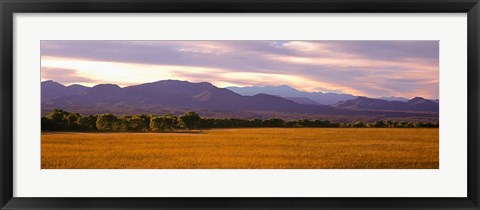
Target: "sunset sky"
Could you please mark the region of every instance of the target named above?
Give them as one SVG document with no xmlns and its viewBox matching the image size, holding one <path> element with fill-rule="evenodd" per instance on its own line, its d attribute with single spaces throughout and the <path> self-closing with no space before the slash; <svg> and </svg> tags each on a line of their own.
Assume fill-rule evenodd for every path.
<svg viewBox="0 0 480 210">
<path fill-rule="evenodd" d="M 342 93 L 372 97 L 391 96 L 400 96 L 410 98 L 418 96 L 434 99 L 438 98 L 439 90 L 439 41 L 41 41 L 41 73 L 42 81 L 53 80 L 65 85 L 78 84 L 89 86 L 105 83 L 111 83 L 124 86 L 170 79 L 185 80 L 193 82 L 209 82 L 219 87 L 236 86 L 249 86 L 288 85 L 300 90 L 312 92 L 316 91 Z"/>
</svg>

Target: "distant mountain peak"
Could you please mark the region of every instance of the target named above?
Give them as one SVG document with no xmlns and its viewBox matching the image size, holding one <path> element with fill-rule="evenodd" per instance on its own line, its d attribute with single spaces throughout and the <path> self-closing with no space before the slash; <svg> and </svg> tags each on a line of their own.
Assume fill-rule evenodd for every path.
<svg viewBox="0 0 480 210">
<path fill-rule="evenodd" d="M 122 88 L 115 84 L 99 84 L 81 93 L 83 95 L 90 95 L 94 94 L 99 95 L 104 95 L 100 97 L 108 97 L 115 93 L 116 93 L 121 90 L 122 90 Z"/>
<path fill-rule="evenodd" d="M 428 100 L 422 97 L 417 97 L 419 96 L 415 97 L 409 100 L 408 103 L 417 103 Z"/>
<path fill-rule="evenodd" d="M 73 84 L 68 86 L 69 87 L 77 87 L 81 86 L 82 87 L 87 87 L 79 84 Z"/>
<path fill-rule="evenodd" d="M 121 87 L 116 84 L 99 84 L 97 85 L 96 85 L 92 88 L 111 88 L 120 89 Z"/>
<path fill-rule="evenodd" d="M 169 82 L 184 83 L 190 83 L 189 81 L 183 80 L 168 79 L 164 80 L 159 80 L 155 82 L 161 82 L 159 83 L 164 82 Z"/>
<path fill-rule="evenodd" d="M 50 86 L 53 85 L 65 87 L 64 85 L 52 80 L 45 80 L 47 81 L 42 81 L 41 83 L 43 86 L 48 85 Z"/>
<path fill-rule="evenodd" d="M 255 94 L 254 97 L 258 97 L 269 96 L 273 96 L 268 94 L 262 93 L 258 93 L 260 94 Z"/>
<path fill-rule="evenodd" d="M 226 88 L 241 95 L 248 96 L 253 96 L 262 93 L 270 95 L 273 95 L 285 98 L 291 98 L 296 101 L 302 103 L 307 103 L 311 104 L 308 99 L 319 104 L 325 104 L 323 105 L 333 104 L 340 101 L 352 99 L 356 96 L 345 94 L 328 93 L 316 92 L 312 92 L 300 91 L 294 88 L 287 85 L 280 85 L 278 86 L 259 86 L 237 87 L 228 87 Z M 304 99 L 307 98 L 307 100 Z"/>
<path fill-rule="evenodd" d="M 78 94 L 90 88 L 79 85 L 71 85 L 67 87 L 62 84 L 59 83 L 52 80 L 48 80 L 46 81 L 42 81 L 41 84 L 41 101 L 43 102 L 47 102 L 52 99 L 58 98 L 64 96 L 73 95 Z"/>
<path fill-rule="evenodd" d="M 165 80 L 159 80 L 154 82 L 148 83 L 144 83 L 147 84 L 151 84 L 168 85 L 175 85 L 192 84 L 201 84 L 207 86 L 214 86 L 214 85 L 208 82 L 192 82 L 184 80 L 180 80 L 169 79 Z M 139 84 L 142 85 L 144 84 Z"/>
<path fill-rule="evenodd" d="M 390 96 L 386 97 L 380 97 L 379 99 L 385 100 L 388 101 L 397 101 L 408 102 L 406 101 L 411 100 L 409 99 L 404 97 L 394 96 Z"/>
<path fill-rule="evenodd" d="M 298 90 L 288 85 L 280 85 L 278 86 L 270 86 L 273 87 L 284 88 L 285 89 Z"/>
<path fill-rule="evenodd" d="M 411 100 L 425 100 L 425 98 L 417 96 L 417 97 L 412 98 Z"/>
<path fill-rule="evenodd" d="M 358 96 L 352 100 L 356 101 L 369 100 L 379 100 L 381 99 L 368 98 L 370 97 L 362 96 Z"/>
</svg>

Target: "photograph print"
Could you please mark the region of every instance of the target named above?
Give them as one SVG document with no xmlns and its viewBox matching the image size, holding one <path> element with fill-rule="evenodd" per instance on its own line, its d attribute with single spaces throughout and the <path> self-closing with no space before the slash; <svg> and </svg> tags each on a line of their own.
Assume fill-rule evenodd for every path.
<svg viewBox="0 0 480 210">
<path fill-rule="evenodd" d="M 132 40 L 119 41 L 99 40 L 44 40 L 40 42 L 41 62 L 41 169 L 439 169 L 439 40 L 380 40 L 376 41 L 352 40 L 333 41 L 327 40 L 266 40 L 154 41 Z"/>
</svg>

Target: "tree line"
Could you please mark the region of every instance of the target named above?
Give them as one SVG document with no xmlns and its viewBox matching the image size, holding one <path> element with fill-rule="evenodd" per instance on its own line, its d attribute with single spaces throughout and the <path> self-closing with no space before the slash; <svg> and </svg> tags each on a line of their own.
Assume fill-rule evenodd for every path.
<svg viewBox="0 0 480 210">
<path fill-rule="evenodd" d="M 347 128 L 426 128 L 439 127 L 438 123 L 423 122 L 385 121 L 379 120 L 371 122 L 364 122 L 359 120 L 349 123 L 341 123 L 331 122 L 327 120 L 316 120 L 304 119 L 287 121 L 280 118 L 262 119 L 254 119 L 248 120 L 244 119 L 228 118 L 221 119 L 215 118 L 202 118 L 196 113 L 191 111 L 182 115 L 176 116 L 171 114 L 159 115 L 144 114 L 134 115 L 123 115 L 119 117 L 115 115 L 111 114 L 82 115 L 78 113 L 68 112 L 60 109 L 56 109 L 45 116 L 41 117 L 41 127 L 42 131 L 89 131 L 112 132 L 170 132 L 178 130 L 206 129 L 215 128 L 245 128 L 268 127 L 286 127 L 290 128 L 301 127 Z"/>
</svg>

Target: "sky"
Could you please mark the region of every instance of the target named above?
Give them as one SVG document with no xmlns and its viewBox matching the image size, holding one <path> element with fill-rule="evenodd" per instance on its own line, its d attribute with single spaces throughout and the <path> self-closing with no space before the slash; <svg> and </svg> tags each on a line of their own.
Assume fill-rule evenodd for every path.
<svg viewBox="0 0 480 210">
<path fill-rule="evenodd" d="M 371 97 L 396 96 L 410 98 L 418 96 L 434 99 L 439 97 L 439 41 L 298 41 L 294 40 L 280 41 L 120 41 L 86 41 L 41 41 L 41 81 L 52 80 L 65 85 L 78 84 L 89 86 L 108 83 L 126 86 L 171 79 L 195 82 L 209 82 L 219 87 L 238 86 L 272 86 L 287 85 L 302 91 L 342 93 Z"/>
</svg>

